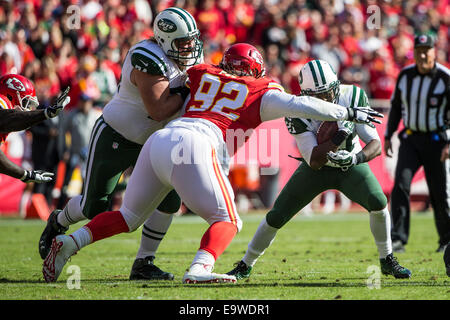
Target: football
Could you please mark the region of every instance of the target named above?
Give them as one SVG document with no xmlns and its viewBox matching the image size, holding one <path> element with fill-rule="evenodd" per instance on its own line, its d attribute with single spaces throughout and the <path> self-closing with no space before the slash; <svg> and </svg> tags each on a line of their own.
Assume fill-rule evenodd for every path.
<svg viewBox="0 0 450 320">
<path fill-rule="evenodd" d="M 333 121 L 325 121 L 320 124 L 320 125 L 316 134 L 318 144 L 321 144 L 331 139 L 336 132 L 338 131 L 338 127 L 337 122 Z"/>
</svg>

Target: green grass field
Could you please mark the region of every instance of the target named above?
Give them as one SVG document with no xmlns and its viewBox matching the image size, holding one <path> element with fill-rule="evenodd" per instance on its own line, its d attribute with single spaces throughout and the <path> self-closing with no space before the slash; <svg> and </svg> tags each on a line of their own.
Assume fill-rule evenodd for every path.
<svg viewBox="0 0 450 320">
<path fill-rule="evenodd" d="M 37 242 L 44 225 L 44 221 L 0 218 L 0 300 L 37 299 L 51 300 L 68 299 L 137 299 L 182 300 L 274 299 L 289 300 L 344 299 L 363 300 L 372 299 L 417 299 L 450 300 L 450 279 L 446 275 L 441 253 L 434 252 L 437 247 L 437 236 L 432 215 L 430 212 L 412 215 L 411 238 L 405 253 L 397 254 L 400 263 L 413 271 L 413 277 L 407 281 L 381 275 L 380 287 L 371 289 L 366 285 L 371 273 L 366 272 L 372 266 L 379 266 L 377 251 L 370 232 L 368 215 L 363 213 L 337 214 L 326 216 L 305 217 L 297 216 L 279 232 L 273 244 L 255 266 L 251 278 L 234 284 L 182 285 L 181 280 L 198 247 L 201 236 L 207 227 L 207 223 L 195 216 L 176 217 L 160 247 L 156 262 L 161 268 L 175 274 L 175 281 L 136 282 L 128 281 L 129 272 L 140 242 L 140 230 L 130 234 L 123 234 L 88 246 L 71 258 L 56 284 L 45 284 L 41 272 L 41 261 L 37 249 Z M 242 256 L 263 215 L 254 213 L 243 215 L 244 227 L 229 247 L 216 263 L 215 272 L 228 272 Z M 81 273 L 80 289 L 69 289 L 67 283 L 71 276 L 67 271 L 72 264 L 78 266 Z M 83 224 L 78 224 L 70 229 L 71 232 Z"/>
</svg>

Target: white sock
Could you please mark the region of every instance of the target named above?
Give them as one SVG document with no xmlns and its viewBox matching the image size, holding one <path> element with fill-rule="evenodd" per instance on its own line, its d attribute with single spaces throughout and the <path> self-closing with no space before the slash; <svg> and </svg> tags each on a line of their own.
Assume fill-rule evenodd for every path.
<svg viewBox="0 0 450 320">
<path fill-rule="evenodd" d="M 92 243 L 92 237 L 91 233 L 88 228 L 82 227 L 70 235 L 75 241 L 79 249 L 80 249 Z"/>
<path fill-rule="evenodd" d="M 375 239 L 375 243 L 378 249 L 380 259 L 384 258 L 388 255 L 392 253 L 391 228 L 391 223 L 389 211 L 388 211 L 387 207 L 380 211 L 373 211 L 369 212 L 370 216 L 370 228 L 374 238 Z"/>
<path fill-rule="evenodd" d="M 82 212 L 81 205 L 80 206 L 82 196 L 78 195 L 70 199 L 62 211 L 58 214 L 57 218 L 57 222 L 62 226 L 67 227 L 80 221 L 87 219 Z"/>
<path fill-rule="evenodd" d="M 171 223 L 173 218 L 173 214 L 164 213 L 156 209 L 151 215 L 145 222 L 143 226 L 141 238 L 141 242 L 136 258 L 144 258 L 148 256 L 154 256 Z"/>
<path fill-rule="evenodd" d="M 243 259 L 242 259 L 247 266 L 253 266 L 256 262 L 259 257 L 264 254 L 265 250 L 269 247 L 275 238 L 276 234 L 279 229 L 272 227 L 268 225 L 265 216 L 259 226 L 256 232 L 248 246 L 248 248 Z"/>
<path fill-rule="evenodd" d="M 194 264 L 203 264 L 209 266 L 209 271 L 212 271 L 215 263 L 215 260 L 213 255 L 206 251 L 199 249 L 196 254 L 191 264 L 191 268 Z"/>
</svg>

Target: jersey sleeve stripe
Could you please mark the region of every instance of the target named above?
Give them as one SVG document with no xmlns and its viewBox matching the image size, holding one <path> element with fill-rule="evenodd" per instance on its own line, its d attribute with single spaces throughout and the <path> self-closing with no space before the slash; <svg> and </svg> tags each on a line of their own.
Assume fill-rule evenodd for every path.
<svg viewBox="0 0 450 320">
<path fill-rule="evenodd" d="M 139 70 L 150 74 L 159 75 L 164 75 L 164 66 L 155 59 L 152 57 L 147 55 L 140 52 L 134 52 L 131 57 L 131 63 L 133 67 Z"/>
<path fill-rule="evenodd" d="M 269 83 L 268 86 L 268 88 L 273 89 L 278 89 L 283 92 L 285 91 L 283 87 L 277 83 Z"/>
<path fill-rule="evenodd" d="M 186 16 L 182 11 L 177 8 L 168 8 L 167 11 L 170 11 L 175 13 L 179 15 L 185 22 L 188 28 L 189 33 L 190 32 L 193 31 L 191 25 L 191 24 Z"/>
<path fill-rule="evenodd" d="M 359 87 L 355 86 L 354 87 L 356 92 L 354 100 L 354 104 L 352 104 L 352 107 L 358 107 L 358 103 L 361 95 L 361 89 Z"/>
<path fill-rule="evenodd" d="M 155 54 L 149 50 L 145 48 L 141 47 L 138 47 L 133 50 L 133 53 L 137 52 L 147 56 L 150 58 L 151 58 L 156 61 L 158 61 L 158 64 L 161 64 L 165 71 L 167 72 L 168 69 L 167 66 L 163 60 Z M 145 54 L 146 53 L 148 54 Z"/>
<path fill-rule="evenodd" d="M 355 102 L 356 90 L 357 87 L 353 85 L 352 90 L 353 88 L 352 93 L 352 98 L 351 100 L 350 107 L 353 107 Z"/>
<path fill-rule="evenodd" d="M 1 97 L 0 100 L 0 107 L 3 109 L 9 109 L 8 106 L 8 105 Z"/>
<path fill-rule="evenodd" d="M 364 90 L 360 88 L 359 89 L 360 93 L 360 97 L 357 106 L 360 107 L 365 107 L 369 106 L 369 104 L 367 96 Z"/>
</svg>

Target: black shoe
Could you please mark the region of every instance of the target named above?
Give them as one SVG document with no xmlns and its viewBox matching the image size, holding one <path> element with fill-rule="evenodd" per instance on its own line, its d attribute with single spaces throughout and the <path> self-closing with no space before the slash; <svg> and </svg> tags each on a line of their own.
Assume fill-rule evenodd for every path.
<svg viewBox="0 0 450 320">
<path fill-rule="evenodd" d="M 449 276 L 450 278 L 450 243 L 446 246 L 443 258 L 445 263 L 447 276 Z"/>
<path fill-rule="evenodd" d="M 392 253 L 391 253 L 384 259 L 380 259 L 381 271 L 384 275 L 392 275 L 396 278 L 410 278 L 411 276 L 411 271 L 406 268 L 402 267 L 398 262 L 396 258 L 394 257 Z"/>
<path fill-rule="evenodd" d="M 40 238 L 39 243 L 39 253 L 42 259 L 45 259 L 49 252 L 51 247 L 52 240 L 57 236 L 65 233 L 70 227 L 64 227 L 60 225 L 57 221 L 57 216 L 62 210 L 57 209 L 52 212 L 47 220 L 47 224 Z"/>
<path fill-rule="evenodd" d="M 444 252 L 445 249 L 447 245 L 440 244 L 436 251 L 437 253 Z"/>
<path fill-rule="evenodd" d="M 235 268 L 227 273 L 225 274 L 235 276 L 237 280 L 240 280 L 245 278 L 249 278 L 252 270 L 252 268 L 251 266 L 247 266 L 242 260 L 235 264 Z"/>
<path fill-rule="evenodd" d="M 405 252 L 405 248 L 404 245 L 401 240 L 396 240 L 392 242 L 392 248 L 393 252 L 399 253 L 403 253 Z"/>
<path fill-rule="evenodd" d="M 148 257 L 136 259 L 133 264 L 130 275 L 129 279 L 132 280 L 173 280 L 175 276 L 171 273 L 165 272 L 153 264 L 154 256 L 148 256 Z"/>
</svg>

